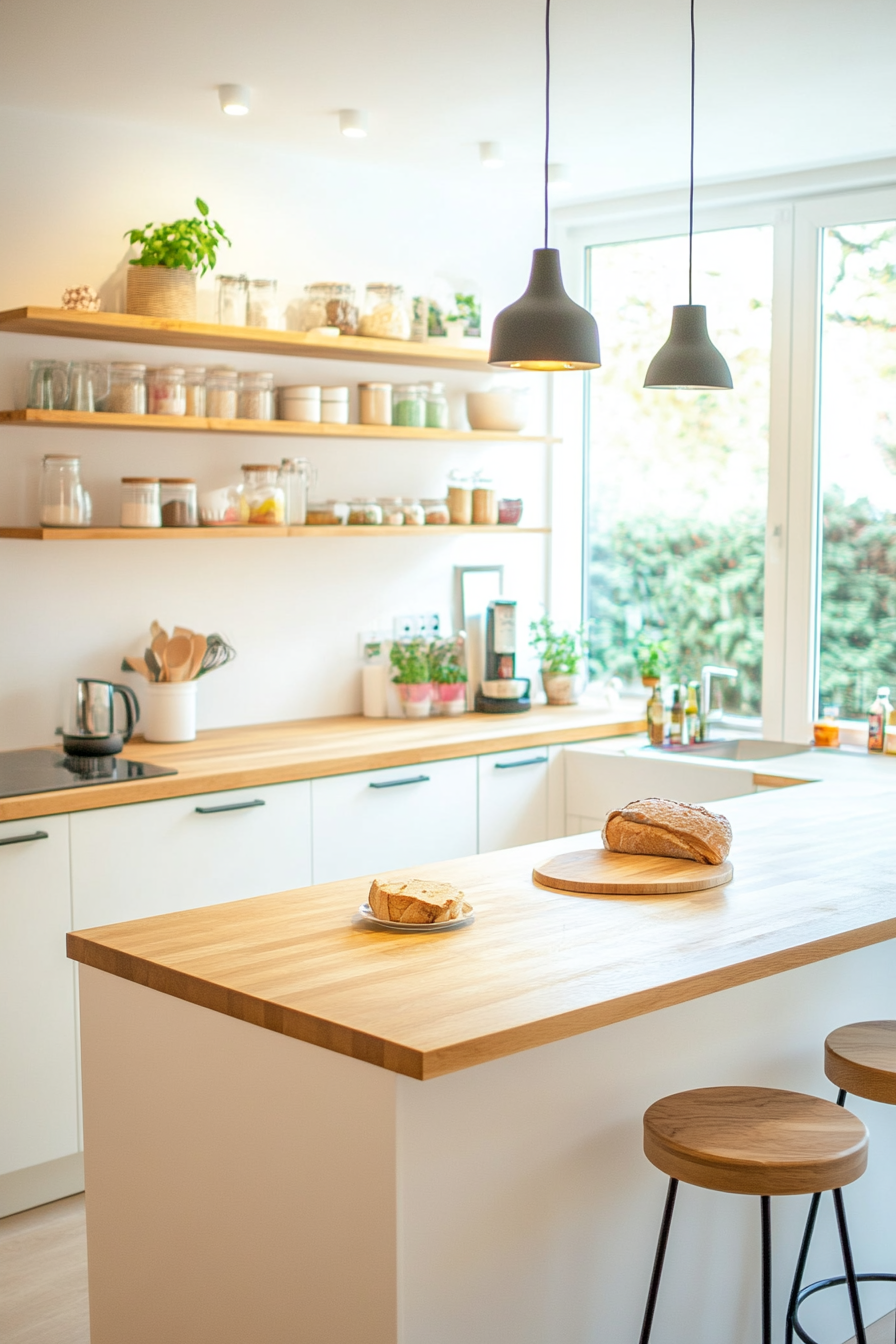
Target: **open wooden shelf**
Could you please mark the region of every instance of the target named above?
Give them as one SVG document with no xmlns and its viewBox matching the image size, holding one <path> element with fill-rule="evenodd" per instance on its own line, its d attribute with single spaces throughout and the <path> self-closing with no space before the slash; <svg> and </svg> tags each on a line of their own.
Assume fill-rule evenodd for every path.
<svg viewBox="0 0 896 1344">
<path fill-rule="evenodd" d="M 32 540 L 53 542 L 103 540 L 137 541 L 216 540 L 234 538 L 249 540 L 268 540 L 272 539 L 361 536 L 369 538 L 402 537 L 409 539 L 446 540 L 458 534 L 548 535 L 551 529 L 545 527 L 522 527 L 515 525 L 428 525 L 420 526 L 356 525 L 298 526 L 251 526 L 176 528 L 120 528 L 114 527 L 70 528 L 0 528 L 0 539 Z"/>
<path fill-rule="evenodd" d="M 487 350 L 449 346 L 443 342 L 414 342 L 355 336 L 320 338 L 303 333 L 180 321 L 106 312 L 92 313 L 37 306 L 28 306 L 0 312 L 0 331 L 38 335 L 291 356 L 338 360 L 361 360 L 380 364 L 413 365 L 430 368 L 482 372 L 489 370 Z"/>
<path fill-rule="evenodd" d="M 27 409 L 0 412 L 0 425 L 37 426 L 58 428 L 155 431 L 202 432 L 324 438 L 429 441 L 558 443 L 559 439 L 543 436 L 528 436 L 506 431 L 449 430 L 379 425 L 310 423 L 276 420 L 230 420 L 202 417 Z"/>
</svg>

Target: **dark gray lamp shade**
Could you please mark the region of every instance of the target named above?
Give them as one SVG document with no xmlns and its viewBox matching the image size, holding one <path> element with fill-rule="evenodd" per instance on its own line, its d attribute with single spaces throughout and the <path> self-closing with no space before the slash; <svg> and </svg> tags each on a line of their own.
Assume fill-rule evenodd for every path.
<svg viewBox="0 0 896 1344">
<path fill-rule="evenodd" d="M 645 388 L 666 389 L 684 388 L 693 389 L 731 389 L 733 385 L 731 374 L 725 359 L 711 341 L 707 330 L 706 309 L 704 305 L 680 305 L 674 307 L 669 337 L 650 363 L 644 383 Z"/>
<path fill-rule="evenodd" d="M 593 316 L 569 297 L 563 286 L 558 249 L 542 248 L 534 251 L 528 288 L 520 299 L 500 312 L 494 321 L 488 362 L 496 366 L 544 371 L 580 370 L 601 367 L 597 325 Z"/>
</svg>

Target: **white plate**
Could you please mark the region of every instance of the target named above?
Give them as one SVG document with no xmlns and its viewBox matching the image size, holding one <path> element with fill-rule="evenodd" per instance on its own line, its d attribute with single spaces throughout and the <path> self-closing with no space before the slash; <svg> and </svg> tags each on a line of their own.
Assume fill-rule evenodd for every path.
<svg viewBox="0 0 896 1344">
<path fill-rule="evenodd" d="M 374 915 L 368 903 L 366 902 L 359 907 L 358 912 L 362 917 L 380 928 L 401 933 L 436 933 L 456 929 L 471 924 L 475 918 L 475 911 L 455 919 L 439 923 L 419 924 L 410 924 L 381 920 Z"/>
</svg>

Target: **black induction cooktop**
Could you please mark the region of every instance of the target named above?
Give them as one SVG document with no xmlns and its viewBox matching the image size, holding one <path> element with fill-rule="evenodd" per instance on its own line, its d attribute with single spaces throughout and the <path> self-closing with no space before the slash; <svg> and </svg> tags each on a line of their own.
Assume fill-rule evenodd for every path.
<svg viewBox="0 0 896 1344">
<path fill-rule="evenodd" d="M 119 756 L 89 757 L 71 757 L 52 749 L 30 749 L 0 753 L 0 798 L 99 784 L 104 784 L 176 774 L 176 770 L 126 759 Z"/>
</svg>

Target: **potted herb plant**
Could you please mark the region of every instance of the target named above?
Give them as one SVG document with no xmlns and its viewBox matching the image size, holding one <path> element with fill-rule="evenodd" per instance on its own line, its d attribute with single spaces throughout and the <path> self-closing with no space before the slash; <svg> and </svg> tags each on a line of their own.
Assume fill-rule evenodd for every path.
<svg viewBox="0 0 896 1344">
<path fill-rule="evenodd" d="M 636 660 L 643 687 L 654 689 L 660 684 L 662 673 L 668 662 L 667 644 L 665 640 L 652 640 L 642 639 L 636 651 Z"/>
<path fill-rule="evenodd" d="M 481 305 L 474 294 L 464 294 L 460 292 L 455 292 L 455 305 L 457 312 L 464 316 L 465 326 L 465 337 L 477 339 L 481 337 Z"/>
<path fill-rule="evenodd" d="M 433 689 L 433 712 L 442 715 L 454 715 L 464 713 L 466 709 L 466 685 L 468 680 L 463 634 L 447 639 L 434 640 L 430 647 L 430 664 Z"/>
<path fill-rule="evenodd" d="M 573 705 L 578 703 L 583 687 L 584 679 L 582 675 L 586 652 L 585 627 L 572 631 L 555 629 L 553 622 L 548 615 L 530 623 L 530 645 L 540 657 L 542 681 L 549 705 Z"/>
<path fill-rule="evenodd" d="M 140 244 L 141 254 L 129 263 L 127 286 L 127 313 L 194 322 L 196 315 L 196 273 L 202 275 L 215 267 L 217 250 L 222 242 L 231 243 L 219 222 L 209 219 L 209 207 L 197 196 L 195 203 L 200 215 L 154 226 L 151 222 L 141 229 L 131 229 L 125 235 L 132 245 Z"/>
<path fill-rule="evenodd" d="M 428 642 L 421 635 L 408 640 L 396 641 L 391 645 L 390 662 L 393 669 L 392 680 L 397 686 L 405 717 L 429 717 L 432 699 L 431 666 Z"/>
</svg>

